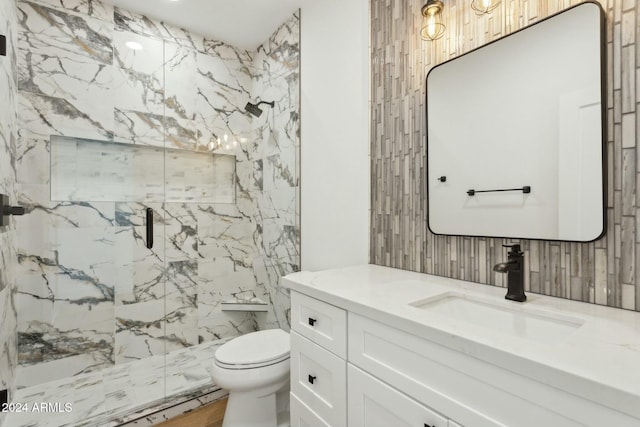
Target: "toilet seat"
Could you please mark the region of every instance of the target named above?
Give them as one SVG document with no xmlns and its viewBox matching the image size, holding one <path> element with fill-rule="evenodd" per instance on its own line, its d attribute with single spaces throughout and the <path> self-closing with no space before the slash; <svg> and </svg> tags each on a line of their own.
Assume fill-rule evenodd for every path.
<svg viewBox="0 0 640 427">
<path fill-rule="evenodd" d="M 221 368 L 230 369 L 236 369 L 240 370 L 245 369 L 251 369 L 263 367 L 273 365 L 289 359 L 289 355 L 279 358 L 258 363 L 248 364 L 229 364 L 225 363 L 215 360 L 215 364 Z"/>
<path fill-rule="evenodd" d="M 255 332 L 238 337 L 221 346 L 216 352 L 214 358 L 215 364 L 222 368 L 231 369 L 252 369 L 280 363 L 290 358 L 290 339 L 289 334 L 279 329 L 274 329 Z"/>
</svg>

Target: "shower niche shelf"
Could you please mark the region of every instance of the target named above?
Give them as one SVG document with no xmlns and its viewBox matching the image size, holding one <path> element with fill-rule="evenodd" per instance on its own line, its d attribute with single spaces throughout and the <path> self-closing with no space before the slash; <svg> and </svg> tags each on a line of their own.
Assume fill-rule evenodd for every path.
<svg viewBox="0 0 640 427">
<path fill-rule="evenodd" d="M 105 202 L 110 201 L 131 202 L 178 202 L 235 203 L 235 156 L 231 155 L 135 144 L 57 136 L 51 136 L 51 201 L 82 201 Z"/>
<path fill-rule="evenodd" d="M 231 311 L 254 312 L 268 312 L 268 303 L 267 303 L 255 297 L 250 299 L 239 299 L 223 301 L 221 304 L 221 311 Z"/>
</svg>

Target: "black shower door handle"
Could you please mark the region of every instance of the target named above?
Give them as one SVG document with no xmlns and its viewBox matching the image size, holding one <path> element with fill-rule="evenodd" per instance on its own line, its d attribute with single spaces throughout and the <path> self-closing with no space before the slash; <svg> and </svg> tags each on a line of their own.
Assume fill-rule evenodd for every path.
<svg viewBox="0 0 640 427">
<path fill-rule="evenodd" d="M 153 209 L 151 208 L 147 208 L 146 211 L 146 247 L 150 249 L 153 247 Z"/>
</svg>

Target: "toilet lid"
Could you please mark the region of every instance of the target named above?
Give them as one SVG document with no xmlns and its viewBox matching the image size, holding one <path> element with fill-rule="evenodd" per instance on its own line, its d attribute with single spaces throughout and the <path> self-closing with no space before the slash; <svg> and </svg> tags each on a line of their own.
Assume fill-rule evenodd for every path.
<svg viewBox="0 0 640 427">
<path fill-rule="evenodd" d="M 224 344 L 216 351 L 215 356 L 216 363 L 223 365 L 253 367 L 257 365 L 265 365 L 277 362 L 288 358 L 290 350 L 290 339 L 289 334 L 280 329 L 275 329 L 249 333 L 238 337 Z"/>
</svg>

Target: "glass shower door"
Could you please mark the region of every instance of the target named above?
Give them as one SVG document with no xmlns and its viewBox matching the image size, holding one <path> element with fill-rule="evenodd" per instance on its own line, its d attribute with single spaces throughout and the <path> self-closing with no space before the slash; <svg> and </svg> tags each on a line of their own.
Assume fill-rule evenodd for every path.
<svg viewBox="0 0 640 427">
<path fill-rule="evenodd" d="M 121 164 L 121 175 L 127 178 L 115 184 L 119 192 L 115 206 L 115 254 L 118 279 L 115 291 L 115 331 L 114 358 L 115 366 L 128 374 L 135 406 L 139 408 L 151 407 L 165 399 L 165 355 L 167 351 L 166 338 L 166 235 L 164 203 L 165 195 L 164 118 L 165 89 L 164 68 L 164 46 L 161 38 L 125 28 L 119 28 L 113 34 L 114 62 L 113 96 L 115 105 L 114 114 L 114 144 L 122 148 L 120 157 L 110 164 Z"/>
<path fill-rule="evenodd" d="M 69 269 L 68 284 L 65 277 L 55 277 L 57 285 L 76 293 L 86 293 L 85 300 L 76 302 L 75 315 L 82 319 L 76 327 L 80 332 L 87 327 L 86 339 L 91 339 L 91 331 L 110 359 L 97 366 L 88 366 L 86 371 L 102 369 L 106 388 L 117 390 L 120 375 L 136 390 L 126 402 L 129 407 L 144 406 L 164 398 L 165 310 L 165 234 L 163 205 L 164 167 L 164 147 L 158 147 L 106 141 L 54 136 L 51 140 L 51 198 L 75 211 L 89 213 L 93 208 L 110 226 L 69 228 L 55 225 L 48 234 L 59 254 L 76 253 L 75 259 L 67 258 L 58 260 L 59 265 Z M 57 319 L 75 312 L 61 305 Z M 73 239 L 67 238 L 69 233 L 75 235 Z M 102 296 L 94 295 L 90 301 L 90 292 Z"/>
<path fill-rule="evenodd" d="M 18 361 L 16 386 L 35 398 L 63 395 L 74 403 L 74 417 L 98 423 L 170 399 L 213 388 L 208 370 L 214 349 L 229 338 L 258 329 L 287 327 L 288 297 L 278 286 L 278 277 L 296 269 L 299 263 L 299 231 L 297 194 L 299 190 L 298 15 L 279 27 L 255 53 L 181 30 L 117 7 L 93 16 L 59 2 L 18 2 L 20 43 L 18 95 L 20 100 L 16 149 L 17 204 L 26 207 L 27 215 L 15 218 L 17 339 Z M 222 301 L 257 297 L 270 304 L 267 313 L 223 312 Z M 275 102 L 258 118 L 244 110 L 246 104 L 263 99 Z"/>
<path fill-rule="evenodd" d="M 137 29 L 127 29 L 119 10 L 106 22 L 60 6 L 23 2 L 18 5 L 20 12 L 20 40 L 34 41 L 20 44 L 18 66 L 20 70 L 19 94 L 21 102 L 18 117 L 17 202 L 28 210 L 26 215 L 15 220 L 17 261 L 16 274 L 16 298 L 18 355 L 17 386 L 42 400 L 73 403 L 73 416 L 90 420 L 111 418 L 165 399 L 164 356 L 167 350 L 165 295 L 166 265 L 165 261 L 164 82 L 164 45 L 161 37 L 144 35 Z"/>
<path fill-rule="evenodd" d="M 212 283 L 209 267 L 214 264 L 212 255 L 204 249 L 211 239 L 210 219 L 223 203 L 228 208 L 235 200 L 235 156 L 216 152 L 215 118 L 223 111 L 215 107 L 220 101 L 220 95 L 212 90 L 211 79 L 218 78 L 219 71 L 206 67 L 211 59 L 189 40 L 164 40 L 164 70 L 165 88 L 164 119 L 165 195 L 163 207 L 165 232 L 165 299 L 166 397 L 175 401 L 177 396 L 210 389 L 211 379 L 208 367 L 213 355 L 193 348 L 207 339 L 199 328 L 203 323 L 214 321 L 208 314 L 209 293 L 220 293 L 221 282 Z"/>
</svg>

